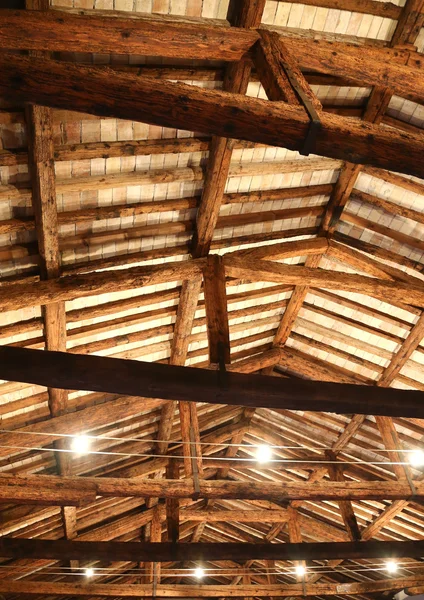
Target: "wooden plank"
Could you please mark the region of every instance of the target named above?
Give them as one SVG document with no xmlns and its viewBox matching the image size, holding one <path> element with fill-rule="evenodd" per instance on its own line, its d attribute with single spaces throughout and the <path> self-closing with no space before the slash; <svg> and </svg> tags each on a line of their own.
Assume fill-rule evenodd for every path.
<svg viewBox="0 0 424 600">
<path fill-rule="evenodd" d="M 226 291 L 225 272 L 222 259 L 219 255 L 208 255 L 207 262 L 204 271 L 204 288 L 206 313 L 207 331 L 209 346 L 209 359 L 211 364 L 228 364 L 231 362 L 230 355 L 230 341 L 228 315 Z"/>
<path fill-rule="evenodd" d="M 73 105 L 77 110 L 133 120 L 141 120 L 149 123 L 168 127 L 197 130 L 204 133 L 243 139 L 301 151 L 309 125 L 309 119 L 302 108 L 290 105 L 278 106 L 261 99 L 243 97 L 216 90 L 208 90 L 182 84 L 134 77 L 126 73 L 113 73 L 113 78 L 107 70 L 95 70 L 88 67 L 13 55 L 0 56 L 0 65 L 3 75 L 0 84 L 0 89 L 5 93 L 15 93 L 22 101 L 27 99 L 49 106 L 63 107 Z M 424 144 L 421 136 L 393 130 L 387 130 L 328 113 L 323 113 L 321 117 L 322 127 L 317 137 L 315 150 L 317 154 L 381 167 L 423 177 L 424 171 L 421 158 Z M 424 80 L 411 74 L 408 84 L 410 90 L 411 81 Z M 343 143 L 345 135 L 349 135 L 349 145 Z M 66 69 L 67 89 L 63 84 Z M 171 105 L 175 106 L 171 114 L 167 108 Z"/>
<path fill-rule="evenodd" d="M 383 198 L 354 189 L 350 197 L 355 200 L 376 206 L 386 212 L 393 215 L 399 216 L 424 224 L 424 215 L 419 211 L 394 203 Z"/>
<path fill-rule="evenodd" d="M 383 386 L 389 386 L 394 381 L 413 353 L 421 342 L 424 336 L 424 315 L 421 315 L 402 344 L 401 344 L 387 367 L 385 368 L 378 381 L 378 385 Z"/>
<path fill-rule="evenodd" d="M 378 297 L 387 302 L 391 299 L 400 302 L 419 306 L 423 306 L 423 297 L 424 287 L 420 284 L 397 282 L 370 278 L 359 275 L 315 269 L 299 266 L 293 266 L 278 264 L 268 261 L 233 257 L 229 255 L 224 258 L 225 267 L 228 276 L 242 279 L 247 278 L 256 281 L 267 281 L 292 285 L 304 285 L 322 288 L 344 290 Z"/>
<path fill-rule="evenodd" d="M 373 0 L 303 0 L 301 4 L 323 8 L 327 8 L 336 10 L 347 11 L 355 13 L 368 14 L 396 20 L 400 17 L 402 8 L 390 2 L 377 2 Z"/>
<path fill-rule="evenodd" d="M 96 356 L 41 351 L 4 346 L 0 348 L 0 378 L 68 389 L 78 389 L 129 395 L 137 395 L 141 392 L 147 397 L 195 402 L 200 398 L 207 403 L 269 408 L 334 412 L 341 414 L 354 413 L 423 418 L 422 392 L 411 390 L 386 389 L 364 385 L 345 385 L 322 382 L 318 385 L 312 381 L 275 378 L 227 372 L 225 387 L 215 371 Z"/>
</svg>

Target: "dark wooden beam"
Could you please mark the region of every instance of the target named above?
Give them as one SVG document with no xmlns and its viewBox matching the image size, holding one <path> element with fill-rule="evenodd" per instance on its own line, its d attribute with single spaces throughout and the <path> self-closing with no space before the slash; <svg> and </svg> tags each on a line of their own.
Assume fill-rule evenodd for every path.
<svg viewBox="0 0 424 600">
<path fill-rule="evenodd" d="M 60 388 L 97 391 L 140 396 L 169 400 L 198 401 L 201 397 L 203 402 L 214 404 L 224 404 L 281 409 L 324 411 L 346 414 L 354 413 L 423 418 L 422 392 L 397 389 L 385 389 L 372 386 L 366 386 L 266 377 L 228 372 L 225 386 L 218 373 L 208 370 L 95 356 L 50 352 L 4 346 L 0 350 L 0 379 L 18 381 Z"/>
<path fill-rule="evenodd" d="M 412 541 L 389 541 L 297 543 L 274 544 L 264 543 L 181 543 L 174 544 L 169 542 L 125 542 L 109 541 L 103 542 L 30 539 L 1 537 L 0 542 L 0 553 L 2 557 L 17 558 L 50 558 L 60 560 L 74 559 L 87 560 L 122 561 L 138 562 L 143 561 L 157 562 L 180 561 L 210 561 L 235 560 L 239 562 L 252 559 L 285 561 L 302 560 L 322 560 L 338 558 L 355 560 L 375 558 L 387 560 L 398 558 L 418 558 L 424 555 L 424 540 Z"/>
<path fill-rule="evenodd" d="M 0 56 L 1 79 L 0 92 L 8 94 L 13 93 L 20 99 L 58 108 L 73 106 L 76 110 L 105 116 L 141 121 L 162 126 L 194 130 L 204 133 L 242 139 L 302 151 L 309 126 L 309 119 L 302 107 L 283 104 L 276 105 L 268 101 L 215 90 L 209 90 L 182 84 L 157 80 L 72 64 L 8 54 Z M 423 153 L 424 143 L 422 136 L 357 122 L 335 114 L 323 113 L 321 117 L 322 127 L 316 139 L 315 154 L 366 164 L 424 177 Z M 411 75 L 408 85 L 416 79 Z"/>
<path fill-rule="evenodd" d="M 211 255 L 207 257 L 207 262 L 204 272 L 204 287 L 207 330 L 209 346 L 209 356 L 211 364 L 230 364 L 230 341 L 225 278 L 225 271 L 221 257 L 217 255 Z"/>
</svg>

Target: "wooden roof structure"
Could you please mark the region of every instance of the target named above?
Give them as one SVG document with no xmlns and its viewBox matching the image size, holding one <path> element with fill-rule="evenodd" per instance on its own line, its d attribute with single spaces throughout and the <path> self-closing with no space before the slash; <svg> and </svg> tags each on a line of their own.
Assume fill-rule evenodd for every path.
<svg viewBox="0 0 424 600">
<path fill-rule="evenodd" d="M 0 598 L 197 598 L 391 598 L 400 590 L 411 596 L 424 591 L 424 209 L 424 0 L 335 0 L 31 0 L 10 0 L 0 12 Z"/>
</svg>

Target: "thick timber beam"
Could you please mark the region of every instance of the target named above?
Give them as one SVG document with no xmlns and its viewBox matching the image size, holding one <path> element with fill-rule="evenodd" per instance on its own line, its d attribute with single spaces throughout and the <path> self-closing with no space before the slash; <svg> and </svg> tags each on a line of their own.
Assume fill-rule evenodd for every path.
<svg viewBox="0 0 424 600">
<path fill-rule="evenodd" d="M 126 73 L 113 72 L 107 69 L 98 70 L 84 66 L 7 54 L 0 56 L 1 81 L 0 93 L 16 95 L 19 99 L 57 108 L 73 107 L 77 111 L 118 118 L 141 121 L 162 126 L 193 130 L 208 134 L 241 139 L 302 151 L 309 126 L 309 119 L 303 108 L 215 90 L 200 89 L 194 86 L 139 77 Z M 423 153 L 424 139 L 421 135 L 384 129 L 333 114 L 323 113 L 321 117 L 322 128 L 317 136 L 314 152 L 321 155 L 375 166 L 424 177 Z"/>
<path fill-rule="evenodd" d="M 257 31 L 198 22 L 193 24 L 181 21 L 152 18 L 127 19 L 51 12 L 40 14 L 34 11 L 28 14 L 23 11 L 0 10 L 0 48 L 11 50 L 37 50 L 135 54 L 178 58 L 238 61 L 250 50 L 259 38 Z M 377 48 L 323 40 L 282 36 L 283 41 L 305 70 L 321 72 L 365 83 L 371 86 L 378 85 L 389 87 L 396 93 L 412 100 L 424 94 L 424 82 L 417 72 L 420 67 L 420 61 L 414 61 L 415 54 L 405 49 Z"/>
<path fill-rule="evenodd" d="M 382 541 L 352 542 L 289 543 L 281 544 L 257 543 L 179 543 L 159 542 L 75 541 L 13 538 L 1 537 L 0 542 L 0 556 L 11 558 L 53 558 L 58 560 L 77 559 L 83 560 L 126 561 L 134 562 L 143 561 L 165 562 L 170 561 L 211 561 L 232 560 L 243 561 L 252 559 L 285 561 L 300 560 L 322 560 L 338 558 L 355 560 L 375 558 L 383 559 L 406 558 L 420 558 L 424 553 L 424 540 L 386 542 Z"/>
<path fill-rule="evenodd" d="M 0 580 L 0 593 L 12 593 L 26 595 L 58 596 L 119 597 L 151 598 L 156 597 L 190 598 L 255 597 L 270 598 L 274 597 L 325 596 L 368 595 L 374 593 L 400 589 L 407 587 L 423 585 L 424 579 L 421 574 L 407 578 L 385 579 L 370 582 L 307 584 L 275 584 L 261 585 L 257 584 L 229 585 L 177 585 L 125 584 L 67 583 L 51 583 L 39 581 L 34 582 L 28 581 Z"/>
<path fill-rule="evenodd" d="M 422 392 L 410 390 L 390 389 L 368 386 L 267 377 L 227 372 L 225 386 L 218 372 L 208 370 L 104 357 L 34 350 L 3 345 L 0 349 L 0 379 L 24 382 L 53 387 L 104 392 L 138 396 L 142 394 L 147 398 L 195 402 L 202 398 L 202 402 L 254 407 L 332 412 L 343 414 L 351 413 L 423 418 Z"/>
</svg>

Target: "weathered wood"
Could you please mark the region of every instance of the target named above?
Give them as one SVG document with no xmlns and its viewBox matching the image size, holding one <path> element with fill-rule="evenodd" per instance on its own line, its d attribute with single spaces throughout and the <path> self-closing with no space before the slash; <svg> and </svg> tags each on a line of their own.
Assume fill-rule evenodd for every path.
<svg viewBox="0 0 424 600">
<path fill-rule="evenodd" d="M 77 110 L 132 120 L 140 120 L 153 124 L 176 128 L 196 130 L 205 133 L 250 140 L 296 150 L 302 149 L 309 125 L 309 119 L 302 108 L 289 105 L 277 106 L 264 100 L 244 97 L 215 90 L 208 90 L 177 83 L 159 81 L 148 78 L 135 78 L 125 73 L 113 73 L 113 78 L 107 69 L 101 71 L 81 66 L 5 54 L 0 59 L 0 67 L 3 74 L 0 84 L 0 89 L 7 93 L 15 93 L 19 98 L 50 106 L 63 107 L 73 105 Z M 399 133 L 324 112 L 321 116 L 322 128 L 317 137 L 315 152 L 322 155 L 385 168 L 423 177 L 422 154 L 424 143 L 422 137 L 405 132 Z M 349 145 L 342 143 L 345 135 L 349 135 Z M 411 76 L 408 85 L 421 78 Z M 169 105 L 175 106 L 171 113 Z"/>
<path fill-rule="evenodd" d="M 348 533 L 351 540 L 355 542 L 361 540 L 361 535 L 351 501 L 341 501 L 339 504 L 340 511 Z M 345 482 L 345 476 L 339 464 L 333 464 L 328 467 L 329 476 L 332 481 Z M 330 460 L 336 458 L 334 453 L 328 452 L 327 455 Z"/>
<path fill-rule="evenodd" d="M 35 49 L 64 51 L 113 53 L 122 50 L 124 54 L 132 53 L 150 56 L 154 55 L 229 61 L 240 60 L 247 50 L 253 46 L 259 36 L 256 32 L 200 23 L 195 24 L 171 22 L 157 19 L 126 19 L 98 17 L 94 15 L 49 14 L 49 20 L 44 20 L 44 15 L 25 15 L 18 11 L 1 11 L 0 16 L 2 25 L 0 41 L 1 47 L 9 49 Z M 329 42 L 325 40 L 283 37 L 285 43 L 304 68 L 350 78 L 371 85 L 381 85 L 389 87 L 401 95 L 408 97 L 414 93 L 414 88 L 423 88 L 422 82 L 415 81 L 410 68 L 396 62 L 409 60 L 410 52 L 382 48 L 360 47 L 340 42 Z"/>
<path fill-rule="evenodd" d="M 306 5 L 343 11 L 347 11 L 355 13 L 369 14 L 382 17 L 396 20 L 400 17 L 402 8 L 390 2 L 377 2 L 373 0 L 304 0 L 302 3 Z"/>
<path fill-rule="evenodd" d="M 289 303 L 284 313 L 274 338 L 274 345 L 284 345 L 289 337 L 297 317 L 310 290 L 310 288 L 306 285 L 297 285 L 294 289 L 290 298 Z M 314 269 L 318 267 L 322 257 L 322 254 L 314 254 L 308 256 L 304 266 L 310 269 Z"/>
<path fill-rule="evenodd" d="M 295 78 L 300 89 L 316 110 L 320 111 L 322 106 L 310 87 L 300 70 L 298 64 L 276 32 L 272 32 L 265 29 L 260 29 L 259 31 L 261 38 L 255 47 L 255 51 L 254 58 L 257 72 L 269 99 L 275 101 L 282 101 L 301 106 L 303 102 L 299 96 L 299 92 L 294 88 L 286 72 L 289 68 L 293 77 Z"/>
<path fill-rule="evenodd" d="M 211 364 L 228 364 L 231 362 L 230 355 L 230 341 L 226 289 L 225 276 L 225 272 L 221 257 L 217 255 L 211 255 L 207 257 L 207 262 L 204 272 L 204 287 L 207 330 L 209 346 L 209 358 Z"/>
<path fill-rule="evenodd" d="M 251 47 L 258 37 L 255 32 L 239 30 L 235 36 L 229 27 L 209 26 L 203 23 L 174 22 L 157 18 L 136 19 L 99 17 L 95 15 L 78 15 L 53 11 L 27 14 L 20 11 L 4 10 L 0 16 L 0 48 L 13 49 L 83 52 L 133 54 L 193 59 L 222 60 L 239 60 Z"/>
<path fill-rule="evenodd" d="M 424 216 L 422 212 L 406 207 L 371 194 L 366 193 L 355 189 L 351 195 L 351 199 L 376 206 L 386 212 L 393 215 L 399 216 L 424 224 Z"/>
<path fill-rule="evenodd" d="M 417 575 L 407 578 L 385 579 L 371 582 L 308 584 L 291 584 L 211 585 L 198 584 L 194 585 L 159 585 L 154 587 L 150 584 L 131 584 L 61 583 L 57 583 L 5 580 L 0 580 L 0 592 L 17 594 L 51 596 L 63 595 L 74 597 L 82 596 L 97 597 L 177 597 L 181 598 L 216 597 L 277 597 L 322 596 L 364 595 L 422 585 L 423 581 L 422 575 Z"/>
<path fill-rule="evenodd" d="M 292 285 L 304 285 L 322 288 L 344 290 L 378 297 L 386 301 L 393 300 L 418 306 L 424 306 L 424 286 L 418 284 L 397 282 L 375 279 L 354 274 L 350 274 L 296 266 L 291 266 L 273 263 L 269 261 L 233 257 L 229 255 L 224 258 L 225 269 L 228 276 L 242 279 L 247 278 L 257 281 L 267 281 Z"/>
<path fill-rule="evenodd" d="M 421 342 L 424 336 L 424 315 L 421 315 L 405 340 L 399 347 L 388 366 L 385 368 L 378 381 L 378 385 L 383 386 L 389 386 L 397 376 L 412 354 Z"/>
<path fill-rule="evenodd" d="M 14 380 L 61 388 L 99 391 L 129 395 L 139 395 L 141 391 L 145 397 L 195 402 L 202 398 L 202 402 L 243 406 L 325 411 L 345 414 L 354 413 L 423 418 L 422 392 L 416 391 L 378 388 L 370 386 L 345 385 L 322 382 L 317 386 L 315 382 L 249 375 L 238 373 L 227 373 L 226 386 L 223 386 L 218 373 L 207 370 L 102 357 L 49 352 L 4 346 L 0 348 L 0 379 Z"/>
<path fill-rule="evenodd" d="M 32 205 L 34 213 L 38 250 L 40 257 L 39 265 L 41 279 L 58 278 L 60 274 L 61 257 L 59 250 L 59 241 L 55 179 L 53 133 L 51 114 L 51 109 L 35 105 L 28 105 L 26 109 L 26 119 L 28 142 L 28 158 L 32 189 Z M 65 303 L 59 302 L 42 307 L 45 343 L 46 350 L 66 352 L 66 318 Z M 50 414 L 53 418 L 66 412 L 68 396 L 65 389 L 48 388 Z M 77 521 L 75 507 L 63 507 L 61 512 L 65 537 L 72 540 L 77 534 Z M 60 451 L 55 454 L 59 475 L 72 475 L 70 456 L 66 453 L 59 452 L 65 447 L 61 439 L 54 446 Z M 34 9 L 33 1 L 27 0 L 27 9 Z"/>
<path fill-rule="evenodd" d="M 1 310 L 16 310 L 20 308 L 69 300 L 79 297 L 91 296 L 104 293 L 116 292 L 166 282 L 189 278 L 196 279 L 201 278 L 205 259 L 198 259 L 193 261 L 169 263 L 167 265 L 134 267 L 117 271 L 99 272 L 82 275 L 75 275 L 29 284 L 14 284 L 0 289 L 0 304 Z"/>
<path fill-rule="evenodd" d="M 192 253 L 193 257 L 205 256 L 209 250 L 219 215 L 220 207 L 223 201 L 225 187 L 230 171 L 232 153 L 237 141 L 230 138 L 213 136 L 211 143 L 202 196 L 196 216 L 195 229 L 192 242 Z M 248 0 L 243 0 L 229 5 L 229 22 L 235 27 L 249 29 L 259 25 L 265 6 L 265 0 L 256 0 L 252 3 Z M 246 94 L 251 74 L 251 62 L 247 60 L 240 60 L 239 62 L 230 64 L 225 69 L 223 80 L 223 90 L 235 94 Z"/>
</svg>

